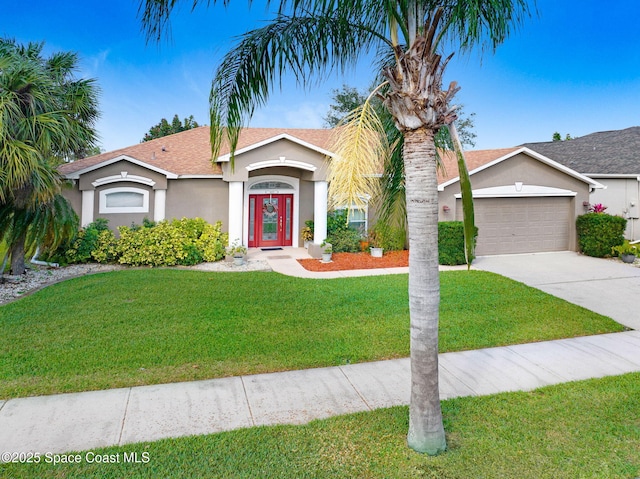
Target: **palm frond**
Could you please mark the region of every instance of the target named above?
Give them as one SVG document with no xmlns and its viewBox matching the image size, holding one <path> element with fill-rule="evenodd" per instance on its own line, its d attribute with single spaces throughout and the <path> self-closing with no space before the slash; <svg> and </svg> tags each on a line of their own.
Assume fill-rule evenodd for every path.
<svg viewBox="0 0 640 479">
<path fill-rule="evenodd" d="M 235 135 L 250 119 L 256 107 L 266 103 L 273 87 L 281 86 L 282 75 L 287 71 L 293 74 L 299 84 L 309 87 L 325 78 L 332 71 L 342 72 L 355 65 L 361 54 L 377 43 L 387 41 L 376 29 L 380 27 L 380 18 L 362 19 L 355 10 L 354 3 L 341 0 L 336 9 L 316 15 L 299 15 L 291 16 L 280 14 L 266 26 L 249 32 L 241 37 L 240 43 L 225 56 L 213 79 L 210 100 L 212 156 L 216 157 L 224 140 L 228 140 L 233 151 Z"/>
<path fill-rule="evenodd" d="M 447 125 L 456 155 L 459 173 L 463 212 L 463 225 L 464 235 L 465 257 L 469 270 L 472 262 L 475 257 L 475 240 L 476 234 L 474 208 L 471 183 L 461 143 L 458 136 L 455 124 L 453 122 Z"/>
<path fill-rule="evenodd" d="M 384 164 L 390 153 L 389 147 L 383 125 L 372 103 L 373 93 L 362 106 L 352 111 L 334 131 L 329 148 L 334 155 L 331 161 L 328 177 L 329 185 L 329 206 L 335 208 L 364 208 L 370 199 L 379 199 L 381 189 L 381 180 Z"/>
</svg>

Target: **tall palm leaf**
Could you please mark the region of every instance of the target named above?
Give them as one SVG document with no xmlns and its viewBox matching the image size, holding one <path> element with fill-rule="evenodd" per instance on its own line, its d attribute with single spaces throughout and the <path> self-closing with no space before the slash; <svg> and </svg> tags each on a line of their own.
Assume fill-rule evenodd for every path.
<svg viewBox="0 0 640 479">
<path fill-rule="evenodd" d="M 11 221 L 1 233 L 9 243 L 11 254 L 11 268 L 15 275 L 25 272 L 24 250 L 33 239 L 55 244 L 61 236 L 69 232 L 69 213 L 60 198 L 61 179 L 55 168 L 65 159 L 94 144 L 96 140 L 94 124 L 98 117 L 97 102 L 98 91 L 94 80 L 78 80 L 73 77 L 79 60 L 75 53 L 55 53 L 49 57 L 42 56 L 43 43 L 18 44 L 13 40 L 0 39 L 0 206 L 5 214 L 3 221 Z"/>
<path fill-rule="evenodd" d="M 264 104 L 284 72 L 292 72 L 300 83 L 307 85 L 333 71 L 341 72 L 356 63 L 363 53 L 377 48 L 379 56 L 393 55 L 394 61 L 380 72 L 389 85 L 383 102 L 403 136 L 403 156 L 406 186 L 407 217 L 410 242 L 409 293 L 411 328 L 411 352 L 412 386 L 408 443 L 414 450 L 435 454 L 446 448 L 438 388 L 438 320 L 439 288 L 437 246 L 437 192 L 435 136 L 441 127 L 454 121 L 456 116 L 451 100 L 458 88 L 453 84 L 447 91 L 442 88 L 442 76 L 450 55 L 444 61 L 440 53 L 447 45 L 456 52 L 480 43 L 494 47 L 505 39 L 511 27 L 529 12 L 526 0 L 281 0 L 277 16 L 261 28 L 248 32 L 224 58 L 213 80 L 211 94 L 211 141 L 214 158 L 226 138 L 233 150 L 237 144 L 240 129 L 248 123 L 256 107 Z M 177 0 L 147 0 L 141 9 L 149 38 L 157 37 L 167 25 L 168 16 Z"/>
</svg>

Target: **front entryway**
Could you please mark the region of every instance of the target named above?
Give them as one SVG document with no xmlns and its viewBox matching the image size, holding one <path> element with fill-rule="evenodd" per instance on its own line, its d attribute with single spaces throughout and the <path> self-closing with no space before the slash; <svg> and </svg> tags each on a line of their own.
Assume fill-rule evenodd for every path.
<svg viewBox="0 0 640 479">
<path fill-rule="evenodd" d="M 249 196 L 249 232 L 248 247 L 265 247 L 292 246 L 293 234 L 293 194 L 256 194 Z"/>
</svg>

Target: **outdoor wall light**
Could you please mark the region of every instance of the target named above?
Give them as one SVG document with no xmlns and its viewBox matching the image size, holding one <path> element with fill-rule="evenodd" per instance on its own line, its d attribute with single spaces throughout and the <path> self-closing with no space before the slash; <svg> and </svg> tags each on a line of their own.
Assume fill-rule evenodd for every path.
<svg viewBox="0 0 640 479">
<path fill-rule="evenodd" d="M 584 201 L 582 205 L 583 205 L 584 208 L 589 208 L 590 204 L 589 201 Z"/>
<path fill-rule="evenodd" d="M 444 204 L 442 208 L 444 212 L 449 212 L 450 210 L 449 206 L 445 205 Z"/>
</svg>

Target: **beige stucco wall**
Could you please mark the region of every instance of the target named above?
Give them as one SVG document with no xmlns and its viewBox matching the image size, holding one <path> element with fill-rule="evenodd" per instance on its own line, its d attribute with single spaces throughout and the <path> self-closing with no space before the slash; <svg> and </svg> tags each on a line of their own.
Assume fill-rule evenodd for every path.
<svg viewBox="0 0 640 479">
<path fill-rule="evenodd" d="M 274 142 L 238 155 L 235 158 L 235 162 L 233 171 L 229 162 L 222 163 L 223 177 L 226 181 L 245 181 L 250 177 L 249 172 L 246 168 L 249 164 L 270 160 L 279 160 L 282 156 L 287 160 L 302 162 L 313 165 L 316 169 L 315 171 L 300 169 L 300 177 L 306 180 L 313 181 L 326 180 L 327 166 L 326 158 L 323 154 L 286 139 L 282 139 Z M 253 170 L 252 173 L 257 174 L 262 170 L 266 174 L 280 174 L 275 172 L 279 167 L 270 167 L 268 168 Z"/>
<path fill-rule="evenodd" d="M 80 191 L 94 189 L 93 182 L 101 178 L 117 175 L 121 175 L 124 171 L 129 175 L 134 175 L 149 178 L 155 182 L 153 189 L 167 189 L 167 180 L 165 175 L 156 172 L 124 160 L 92 171 L 81 176 L 79 180 L 79 187 Z"/>
<path fill-rule="evenodd" d="M 68 183 L 68 187 L 62 188 L 62 194 L 70 203 L 72 207 L 80 219 L 81 212 L 82 198 L 82 194 L 78 188 L 76 180 L 72 181 L 70 180 Z"/>
<path fill-rule="evenodd" d="M 166 203 L 166 219 L 200 217 L 211 223 L 222 221 L 224 231 L 227 231 L 229 206 L 228 183 L 216 178 L 204 178 L 200 179 L 186 179 L 168 180 Z"/>
<path fill-rule="evenodd" d="M 632 240 L 636 240 L 640 239 L 640 207 L 639 203 L 640 197 L 640 182 L 637 177 L 629 178 L 607 178 L 591 177 L 595 180 L 604 185 L 607 189 L 597 189 L 592 192 L 589 200 L 591 204 L 596 204 L 600 203 L 607 207 L 606 212 L 613 215 L 619 215 L 627 219 L 627 227 L 625 233 L 626 238 Z"/>
</svg>

